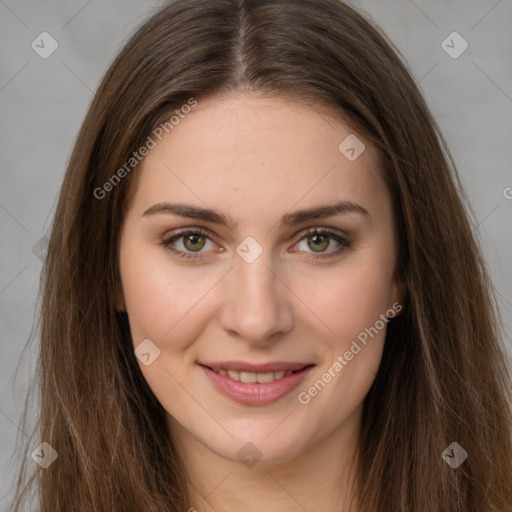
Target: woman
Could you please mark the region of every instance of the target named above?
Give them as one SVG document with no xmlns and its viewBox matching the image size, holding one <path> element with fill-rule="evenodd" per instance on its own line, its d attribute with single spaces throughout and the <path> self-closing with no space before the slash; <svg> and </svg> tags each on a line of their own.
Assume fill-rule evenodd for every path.
<svg viewBox="0 0 512 512">
<path fill-rule="evenodd" d="M 79 134 L 62 188 L 45 264 L 42 312 L 40 441 L 45 451 L 34 454 L 48 462 L 39 468 L 40 510 L 176 510 L 282 510 L 503 512 L 512 510 L 512 462 L 510 385 L 490 283 L 467 218 L 457 174 L 442 137 L 413 80 L 388 40 L 353 9 L 334 0 L 175 0 L 147 21 L 124 47 L 101 84 Z M 21 486 L 12 510 L 20 510 L 24 490 Z"/>
</svg>

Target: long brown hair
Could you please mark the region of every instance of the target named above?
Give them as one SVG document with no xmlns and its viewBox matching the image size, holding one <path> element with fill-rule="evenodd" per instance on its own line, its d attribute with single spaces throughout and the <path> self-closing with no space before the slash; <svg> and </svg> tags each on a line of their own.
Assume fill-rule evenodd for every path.
<svg viewBox="0 0 512 512">
<path fill-rule="evenodd" d="M 43 271 L 39 365 L 40 410 L 38 440 L 48 442 L 60 456 L 48 469 L 37 469 L 26 483 L 20 475 L 13 512 L 19 511 L 31 485 L 37 482 L 41 512 L 106 511 L 176 511 L 189 509 L 185 469 L 165 429 L 165 412 L 144 380 L 134 357 L 126 315 L 116 311 L 114 298 L 119 280 L 118 239 L 136 166 L 104 194 L 97 192 L 136 152 L 159 123 L 192 98 L 197 101 L 229 91 L 246 90 L 262 95 L 287 97 L 339 117 L 374 144 L 381 156 L 381 170 L 393 199 L 399 250 L 399 270 L 407 290 L 403 313 L 389 324 L 381 366 L 364 403 L 358 460 L 359 506 L 363 512 L 512 512 L 512 433 L 510 373 L 506 365 L 497 306 L 482 256 L 474 236 L 454 163 L 438 128 L 398 51 L 379 29 L 352 8 L 335 0 L 174 0 L 152 16 L 127 43 L 106 74 L 92 102 L 77 139 L 61 190 Z M 454 470 L 441 455 L 455 441 L 468 453 L 468 459 Z"/>
</svg>

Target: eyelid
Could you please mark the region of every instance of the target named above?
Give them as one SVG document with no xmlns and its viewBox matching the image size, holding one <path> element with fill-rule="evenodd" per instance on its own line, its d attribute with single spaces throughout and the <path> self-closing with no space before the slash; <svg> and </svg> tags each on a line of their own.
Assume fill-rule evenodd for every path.
<svg viewBox="0 0 512 512">
<path fill-rule="evenodd" d="M 321 227 L 312 227 L 304 229 L 298 232 L 294 237 L 299 241 L 303 239 L 306 235 L 311 234 L 318 234 L 316 233 L 332 235 L 330 236 L 335 237 L 341 238 L 348 241 L 349 237 L 348 234 L 336 228 L 332 228 L 327 226 L 323 226 Z"/>
<path fill-rule="evenodd" d="M 211 239 L 213 234 L 213 239 L 215 236 L 211 231 L 205 228 L 192 226 L 192 227 L 183 228 L 175 230 L 173 230 L 167 234 L 163 235 L 163 239 L 167 241 L 188 234 L 200 234 Z"/>
</svg>

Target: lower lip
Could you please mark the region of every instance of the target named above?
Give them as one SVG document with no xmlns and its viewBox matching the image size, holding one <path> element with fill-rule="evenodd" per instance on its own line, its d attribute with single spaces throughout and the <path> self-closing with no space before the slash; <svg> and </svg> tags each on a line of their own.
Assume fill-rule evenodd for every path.
<svg viewBox="0 0 512 512">
<path fill-rule="evenodd" d="M 216 389 L 225 396 L 238 403 L 253 406 L 260 406 L 269 404 L 277 401 L 289 393 L 299 385 L 305 378 L 308 373 L 313 367 L 313 364 L 280 379 L 267 383 L 244 383 L 240 381 L 236 381 L 227 376 L 219 374 L 207 367 L 200 365 L 203 370 Z"/>
</svg>

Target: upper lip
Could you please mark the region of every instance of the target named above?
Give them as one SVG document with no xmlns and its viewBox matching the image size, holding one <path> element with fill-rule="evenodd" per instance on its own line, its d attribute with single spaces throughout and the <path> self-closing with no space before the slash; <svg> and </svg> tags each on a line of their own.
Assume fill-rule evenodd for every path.
<svg viewBox="0 0 512 512">
<path fill-rule="evenodd" d="M 283 362 L 279 361 L 260 364 L 256 364 L 239 361 L 228 361 L 224 362 L 211 362 L 199 363 L 200 365 L 208 367 L 215 370 L 227 370 L 243 372 L 260 373 L 264 373 L 280 371 L 296 371 L 312 365 L 311 363 L 289 362 Z"/>
</svg>

